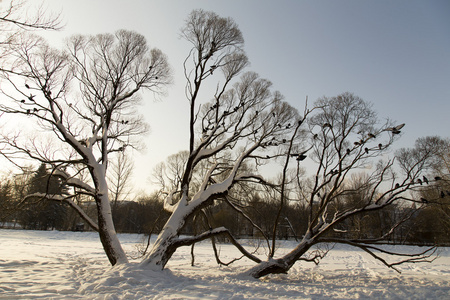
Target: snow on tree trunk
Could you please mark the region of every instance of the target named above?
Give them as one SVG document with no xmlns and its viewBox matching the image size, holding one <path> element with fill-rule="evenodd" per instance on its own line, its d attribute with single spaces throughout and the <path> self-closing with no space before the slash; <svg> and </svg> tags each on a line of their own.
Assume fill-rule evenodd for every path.
<svg viewBox="0 0 450 300">
<path fill-rule="evenodd" d="M 215 169 L 215 165 L 211 168 L 204 178 L 204 183 L 196 194 L 188 202 L 187 187 L 184 194 L 179 201 L 174 207 L 171 216 L 160 233 L 151 251 L 141 264 L 155 270 L 162 270 L 177 248 L 178 235 L 185 224 L 186 220 L 201 207 L 206 206 L 217 197 L 222 196 L 228 192 L 236 178 L 238 169 L 245 157 L 251 154 L 253 150 L 258 146 L 255 144 L 237 158 L 233 168 L 226 178 L 221 182 L 207 186 L 206 184 L 209 180 L 211 174 Z"/>
<path fill-rule="evenodd" d="M 183 227 L 187 218 L 192 211 L 192 205 L 188 205 L 187 201 L 183 197 L 161 231 L 150 252 L 146 257 L 141 264 L 142 265 L 154 270 L 162 270 L 165 266 L 172 255 L 176 251 L 176 246 L 174 245 L 180 231 Z"/>
<path fill-rule="evenodd" d="M 93 169 L 93 178 L 95 179 L 97 192 L 96 201 L 98 216 L 99 235 L 105 252 L 112 266 L 117 264 L 129 262 L 117 236 L 116 230 L 113 222 L 111 206 L 108 195 L 108 188 L 105 176 L 101 176 L 104 174 L 104 166 L 100 165 L 96 165 Z"/>
<path fill-rule="evenodd" d="M 255 278 L 259 278 L 270 274 L 274 274 L 287 273 L 292 266 L 298 261 L 300 257 L 308 251 L 312 245 L 312 240 L 305 239 L 296 246 L 292 251 L 280 258 L 276 259 L 269 259 L 268 261 L 264 261 L 258 264 L 250 269 L 245 273 Z"/>
<path fill-rule="evenodd" d="M 98 219 L 99 235 L 105 252 L 112 266 L 113 265 L 123 263 L 127 263 L 128 260 L 118 238 L 114 227 L 110 203 L 107 198 L 105 202 L 105 196 L 101 195 L 100 199 L 97 202 Z"/>
</svg>

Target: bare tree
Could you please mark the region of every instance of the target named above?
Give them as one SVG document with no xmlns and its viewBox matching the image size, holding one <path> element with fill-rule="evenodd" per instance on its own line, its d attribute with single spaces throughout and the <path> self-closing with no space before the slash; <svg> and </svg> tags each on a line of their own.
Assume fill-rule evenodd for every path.
<svg viewBox="0 0 450 300">
<path fill-rule="evenodd" d="M 116 159 L 111 160 L 111 164 L 107 175 L 109 191 L 111 199 L 113 206 L 113 214 L 116 209 L 118 202 L 128 199 L 131 193 L 130 181 L 131 179 L 133 168 L 133 162 L 129 156 L 123 151 L 116 153 Z"/>
<path fill-rule="evenodd" d="M 0 8 L 0 48 L 2 52 L 0 55 L 0 70 L 8 70 L 8 64 L 5 63 L 11 50 L 10 47 L 13 44 L 18 44 L 20 41 L 20 37 L 24 32 L 34 30 L 57 30 L 61 28 L 61 19 L 59 14 L 49 13 L 42 4 L 38 7 L 31 7 L 28 1 L 18 1 L 12 0 Z"/>
<path fill-rule="evenodd" d="M 181 176 L 174 189 L 167 191 L 166 206 L 172 213 L 169 219 L 142 264 L 157 269 L 162 269 L 178 247 L 193 244 L 199 241 L 219 235 L 226 235 L 250 260 L 261 261 L 237 243 L 225 227 L 213 228 L 190 237 L 178 237 L 189 218 L 220 201 L 224 201 L 238 210 L 227 197 L 231 189 L 240 182 L 257 185 L 266 181 L 258 172 L 258 168 L 267 161 L 284 153 L 285 146 L 288 138 L 286 133 L 300 121 L 297 111 L 283 101 L 279 93 L 270 91 L 271 83 L 254 73 L 244 73 L 236 83 L 235 79 L 248 64 L 247 59 L 242 49 L 243 41 L 242 35 L 236 24 L 231 19 L 219 17 L 215 13 L 196 10 L 191 13 L 182 32 L 184 38 L 193 45 L 184 67 L 187 81 L 186 93 L 190 106 L 190 135 L 188 156 Z M 215 79 L 216 91 L 210 102 L 200 102 L 200 93 L 204 84 Z M 202 174 L 200 184 L 194 184 L 195 174 Z M 206 166 L 208 171 L 200 173 L 198 169 Z"/>
<path fill-rule="evenodd" d="M 423 138 L 418 138 L 413 149 L 401 149 L 397 152 L 404 165 L 411 165 L 413 158 L 422 155 L 426 155 L 432 158 L 425 164 L 420 165 L 426 174 L 417 180 L 419 183 L 416 195 L 417 200 L 421 203 L 426 202 L 425 208 L 420 212 L 416 218 L 407 224 L 409 231 L 418 232 L 419 236 L 410 235 L 406 237 L 414 242 L 427 244 L 434 243 L 441 245 L 450 243 L 450 237 L 449 233 L 450 225 L 450 186 L 449 182 L 450 167 L 449 163 L 450 145 L 450 141 L 436 136 L 431 136 Z"/>
<path fill-rule="evenodd" d="M 73 189 L 69 195 L 60 196 L 48 194 L 34 195 L 66 203 L 77 211 L 90 226 L 98 231 L 105 251 L 112 265 L 128 260 L 117 238 L 111 214 L 111 208 L 106 177 L 110 154 L 123 151 L 127 147 L 138 147 L 137 137 L 147 130 L 147 126 L 135 110 L 140 98 L 140 91 L 147 90 L 158 92 L 170 82 L 171 74 L 166 57 L 160 50 L 149 48 L 143 35 L 130 31 L 120 30 L 114 34 L 104 34 L 93 36 L 75 36 L 69 40 L 65 51 L 53 49 L 41 38 L 29 35 L 21 35 L 20 43 L 10 45 L 11 53 L 10 59 L 13 63 L 7 72 L 3 72 L 2 94 L 11 101 L 0 104 L 0 111 L 4 113 L 35 120 L 38 127 L 51 134 L 46 136 L 47 142 L 42 141 L 43 136 L 38 134 L 29 140 L 18 133 L 3 135 L 2 142 L 9 147 L 2 152 L 12 161 L 20 157 L 26 157 L 52 166 L 51 175 L 63 178 L 66 185 Z M 95 200 L 97 211 L 97 221 L 91 219 L 74 200 L 79 194 L 91 197 Z M 90 176 L 85 182 L 78 175 L 86 171 Z"/>
<path fill-rule="evenodd" d="M 431 157 L 426 150 L 409 159 L 408 164 L 399 159 L 399 168 L 395 168 L 394 159 L 382 160 L 399 135 L 404 124 L 393 126 L 388 122 L 379 126 L 376 114 L 368 103 L 350 93 L 345 93 L 336 97 L 319 99 L 314 105 L 315 111 L 308 120 L 310 135 L 309 145 L 310 150 L 306 153 L 289 153 L 286 157 L 286 164 L 295 157 L 298 165 L 308 157 L 315 165 L 315 170 L 309 183 L 299 177 L 297 183 L 298 192 L 292 195 L 302 195 L 300 199 L 290 198 L 293 200 L 304 201 L 308 211 L 307 226 L 302 238 L 294 249 L 278 258 L 273 258 L 259 264 L 248 271 L 253 278 L 275 273 L 285 273 L 299 260 L 318 262 L 328 251 L 318 251 L 308 252 L 313 246 L 322 243 L 341 243 L 359 247 L 389 267 L 394 268 L 400 263 L 423 261 L 431 255 L 432 250 L 410 255 L 387 251 L 372 244 L 387 239 L 399 225 L 411 216 L 410 210 L 395 222 L 372 238 L 347 238 L 345 221 L 352 218 L 365 215 L 369 216 L 401 204 L 410 207 L 418 202 L 409 192 L 417 188 L 423 167 Z M 357 172 L 365 172 L 367 176 L 359 176 L 357 184 L 352 183 L 351 176 Z M 383 256 L 387 254 L 403 257 L 400 261 L 390 262 Z M 355 196 L 358 200 L 348 201 Z M 419 206 L 426 205 L 419 201 Z"/>
<path fill-rule="evenodd" d="M 17 33 L 17 28 L 26 29 L 26 30 L 33 29 L 53 30 L 61 28 L 61 20 L 59 14 L 49 14 L 41 3 L 39 7 L 31 9 L 27 1 L 20 0 L 20 1 L 11 0 L 0 12 L 0 22 L 3 32 Z"/>
<path fill-rule="evenodd" d="M 162 191 L 175 190 L 180 188 L 184 167 L 187 161 L 189 155 L 189 151 L 181 151 L 181 152 L 171 155 L 167 158 L 165 162 L 162 162 L 156 165 L 153 171 L 154 182 L 160 187 Z"/>
</svg>

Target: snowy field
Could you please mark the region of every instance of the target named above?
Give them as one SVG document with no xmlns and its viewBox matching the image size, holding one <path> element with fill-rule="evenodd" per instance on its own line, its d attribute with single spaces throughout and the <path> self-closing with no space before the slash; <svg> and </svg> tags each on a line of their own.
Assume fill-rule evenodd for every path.
<svg viewBox="0 0 450 300">
<path fill-rule="evenodd" d="M 442 248 L 437 259 L 432 263 L 424 263 L 402 266 L 402 275 L 370 259 L 366 253 L 348 247 L 338 246 L 317 266 L 310 263 L 297 263 L 288 275 L 271 276 L 261 279 L 253 279 L 241 274 L 253 263 L 247 260 L 242 260 L 228 267 L 217 267 L 209 241 L 195 246 L 195 267 L 190 266 L 190 248 L 185 247 L 178 250 L 168 265 L 168 270 L 161 272 L 153 272 L 146 270 L 140 270 L 137 266 L 138 259 L 133 259 L 129 265 L 113 268 L 109 266 L 96 233 L 10 230 L 0 229 L 0 299 L 202 299 L 403 299 L 450 299 L 450 248 Z M 123 234 L 119 236 L 126 250 L 132 257 L 137 255 L 136 245 L 141 242 L 142 236 L 131 234 Z M 228 245 L 221 245 L 221 255 L 225 261 L 239 255 L 233 247 Z M 399 246 L 395 248 L 410 252 L 420 248 L 417 247 Z"/>
</svg>

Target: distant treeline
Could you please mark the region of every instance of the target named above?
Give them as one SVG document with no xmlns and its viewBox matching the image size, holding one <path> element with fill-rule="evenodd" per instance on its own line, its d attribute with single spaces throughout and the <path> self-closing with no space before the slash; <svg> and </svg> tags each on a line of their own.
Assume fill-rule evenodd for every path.
<svg viewBox="0 0 450 300">
<path fill-rule="evenodd" d="M 66 188 L 60 180 L 49 175 L 43 165 L 36 170 L 23 175 L 4 178 L 0 184 L 0 226 L 4 227 L 37 230 L 59 230 L 63 231 L 92 230 L 74 210 L 65 203 L 45 200 L 37 195 L 44 193 L 64 194 Z M 412 215 L 407 221 L 396 227 L 394 234 L 382 241 L 397 244 L 438 245 L 450 245 L 450 232 L 448 228 L 448 217 L 440 205 L 428 205 L 425 209 L 417 210 L 413 207 L 403 207 L 393 206 L 375 214 L 359 215 L 348 219 L 337 228 L 327 233 L 330 237 L 335 233 L 350 239 L 370 239 L 378 236 L 401 221 L 401 216 Z M 258 227 L 253 226 L 246 218 L 224 201 L 216 201 L 215 205 L 197 213 L 184 229 L 184 234 L 192 234 L 220 226 L 228 228 L 234 236 L 262 238 L 272 236 L 274 222 L 279 206 L 278 201 L 267 195 L 254 194 L 248 197 L 248 202 L 242 208 Z M 156 234 L 162 229 L 170 214 L 164 210 L 162 195 L 154 194 L 139 197 L 137 201 L 120 201 L 113 204 L 112 210 L 116 231 L 120 233 L 129 233 Z M 305 232 L 308 224 L 308 210 L 304 203 L 290 202 L 283 209 L 276 233 L 278 239 L 300 239 L 299 233 Z M 96 220 L 95 202 L 88 199 L 72 199 L 82 206 L 92 219 Z M 441 192 L 436 188 L 423 192 L 422 199 L 429 193 L 440 193 L 442 199 L 449 201 L 450 196 Z M 350 207 L 356 207 L 361 200 L 354 195 L 344 202 Z M 336 209 L 342 210 L 342 206 Z"/>
</svg>

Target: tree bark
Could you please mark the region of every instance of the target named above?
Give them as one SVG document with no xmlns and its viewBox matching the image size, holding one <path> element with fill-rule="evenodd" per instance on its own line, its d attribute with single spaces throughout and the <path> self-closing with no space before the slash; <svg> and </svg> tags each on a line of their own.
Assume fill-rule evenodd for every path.
<svg viewBox="0 0 450 300">
<path fill-rule="evenodd" d="M 183 228 L 185 221 L 192 211 L 192 207 L 188 208 L 189 205 L 183 197 L 177 205 L 178 206 L 183 205 L 185 209 L 176 208 L 168 220 L 158 236 L 150 252 L 141 263 L 142 266 L 146 266 L 156 270 L 163 270 L 165 266 L 177 248 L 175 242 L 181 229 Z"/>
<path fill-rule="evenodd" d="M 98 214 L 98 220 L 99 236 L 105 252 L 110 262 L 113 266 L 117 264 L 129 262 L 121 245 L 114 227 L 109 199 L 103 199 L 108 195 L 100 195 L 96 201 Z"/>
<path fill-rule="evenodd" d="M 255 278 L 259 278 L 271 274 L 286 274 L 289 270 L 301 257 L 304 254 L 309 250 L 312 245 L 312 241 L 305 240 L 300 243 L 292 251 L 280 258 L 276 259 L 269 259 L 268 261 L 264 261 L 256 265 L 246 272 L 249 275 Z"/>
</svg>

